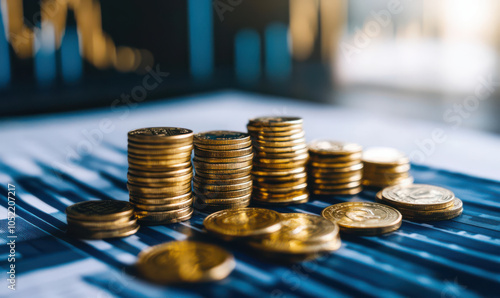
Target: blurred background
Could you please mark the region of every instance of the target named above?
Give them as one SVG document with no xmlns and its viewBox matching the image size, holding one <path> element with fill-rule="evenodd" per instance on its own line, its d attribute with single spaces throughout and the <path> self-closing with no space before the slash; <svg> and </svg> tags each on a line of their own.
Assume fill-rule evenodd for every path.
<svg viewBox="0 0 500 298">
<path fill-rule="evenodd" d="M 236 89 L 356 108 L 387 116 L 418 118 L 492 132 L 500 133 L 500 113 L 498 60 L 500 51 L 500 2 L 493 0 L 264 0 L 145 0 L 141 1 L 53 0 L 30 1 L 14 0 L 1 0 L 0 29 L 0 116 L 5 117 L 111 106 L 132 101 L 139 102 L 170 98 L 180 95 L 224 89 Z"/>
</svg>

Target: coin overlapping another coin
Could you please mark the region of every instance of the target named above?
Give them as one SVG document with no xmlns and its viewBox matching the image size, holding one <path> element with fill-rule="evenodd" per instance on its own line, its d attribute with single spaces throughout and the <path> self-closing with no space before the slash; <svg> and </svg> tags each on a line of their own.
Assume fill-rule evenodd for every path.
<svg viewBox="0 0 500 298">
<path fill-rule="evenodd" d="M 255 155 L 254 160 L 252 174 L 254 180 L 252 200 L 257 203 L 282 205 L 303 203 L 308 201 L 309 195 L 307 188 L 307 174 L 306 167 L 309 156 L 305 140 L 305 134 L 302 127 L 303 120 L 298 117 L 262 117 L 251 119 L 247 125 L 248 132 L 251 136 Z"/>
<path fill-rule="evenodd" d="M 132 130 L 128 134 L 128 159 L 129 163 L 128 178 L 128 186 L 130 202 L 135 206 L 137 216 L 140 223 L 150 225 L 167 224 L 186 220 L 190 218 L 193 212 L 192 205 L 191 185 L 192 177 L 191 154 L 193 146 L 193 133 L 190 129 L 170 127 L 155 127 Z"/>
<path fill-rule="evenodd" d="M 247 133 L 228 131 L 208 131 L 210 132 L 199 133 L 194 136 L 194 149 L 195 155 L 194 159 L 195 175 L 193 184 L 195 196 L 195 208 L 201 211 L 210 212 L 231 208 L 238 208 L 248 206 L 250 202 L 253 182 L 252 181 L 251 172 L 253 161 L 253 155 L 250 137 Z"/>
<path fill-rule="evenodd" d="M 279 261 L 294 262 L 314 258 L 321 254 L 337 250 L 340 246 L 339 230 L 338 226 L 316 215 L 297 213 L 279 213 L 272 210 L 260 208 L 239 208 L 220 211 L 212 214 L 205 218 L 203 225 L 208 232 L 219 238 L 229 241 L 234 240 L 245 241 L 249 246 L 258 251 L 260 255 Z"/>
<path fill-rule="evenodd" d="M 419 221 L 431 221 L 446 220 L 454 218 L 460 215 L 463 211 L 463 204 L 461 200 L 454 195 L 451 191 L 444 188 L 431 185 L 421 184 L 413 184 L 406 186 L 396 186 L 388 187 L 377 193 L 376 198 L 378 202 L 386 204 L 398 209 L 402 214 L 404 219 Z"/>
<path fill-rule="evenodd" d="M 352 143 L 348 143 L 324 140 L 312 141 L 308 146 L 309 152 L 309 164 L 308 168 L 309 188 L 312 193 L 316 195 L 353 195 L 362 191 L 362 173 L 363 165 L 361 160 L 362 150 L 362 146 Z"/>
<path fill-rule="evenodd" d="M 412 176 L 409 174 L 410 166 L 409 158 L 402 152 L 396 149 L 387 147 L 376 147 L 367 149 L 363 152 L 362 159 L 364 165 L 363 172 L 363 185 L 369 187 L 378 188 L 382 188 L 394 185 L 407 185 L 412 184 L 414 180 Z"/>
<path fill-rule="evenodd" d="M 75 237 L 86 239 L 102 239 L 109 238 L 124 237 L 135 234 L 139 228 L 134 212 L 134 208 L 129 202 L 121 201 L 104 200 L 102 201 L 87 201 L 74 204 L 66 208 L 68 228 L 67 233 Z"/>
<path fill-rule="evenodd" d="M 400 212 L 394 208 L 383 204 L 368 202 L 343 202 L 326 207 L 321 213 L 323 217 L 339 225 L 341 232 L 358 235 L 364 235 L 369 236 L 378 235 L 391 232 L 397 230 L 401 226 L 402 220 L 402 216 Z"/>
</svg>

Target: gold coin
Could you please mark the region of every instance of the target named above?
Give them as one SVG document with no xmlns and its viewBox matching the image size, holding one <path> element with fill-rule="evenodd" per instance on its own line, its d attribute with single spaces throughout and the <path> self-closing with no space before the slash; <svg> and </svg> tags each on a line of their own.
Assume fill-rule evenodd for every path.
<svg viewBox="0 0 500 298">
<path fill-rule="evenodd" d="M 182 169 L 191 167 L 191 161 L 184 162 L 166 166 L 162 165 L 154 164 L 135 164 L 137 163 L 129 161 L 129 171 L 130 173 L 130 169 L 137 170 L 151 171 L 162 172 L 174 171 Z"/>
<path fill-rule="evenodd" d="M 207 169 L 216 170 L 231 170 L 245 168 L 252 165 L 253 164 L 252 160 L 244 161 L 245 162 L 225 163 L 206 163 L 201 161 L 197 159 L 194 159 L 194 166 L 196 170 L 200 169 L 201 170 Z"/>
<path fill-rule="evenodd" d="M 335 163 L 317 162 L 311 162 L 310 165 L 311 167 L 320 168 L 344 168 L 354 166 L 359 164 L 363 164 L 360 161 L 356 160 L 357 161 L 352 161 L 339 163 Z"/>
<path fill-rule="evenodd" d="M 133 159 L 136 160 L 152 161 L 165 160 L 175 160 L 186 159 L 191 157 L 191 152 L 187 152 L 172 154 L 157 155 L 147 154 L 135 154 L 132 152 L 128 152 L 128 157 Z"/>
<path fill-rule="evenodd" d="M 81 230 L 90 230 L 88 231 L 97 230 L 111 230 L 125 228 L 134 226 L 138 223 L 136 219 L 133 215 L 132 217 L 126 217 L 109 221 L 99 221 L 91 220 L 93 221 L 83 220 L 76 220 L 71 218 L 67 218 L 68 228 L 72 229 L 76 231 Z"/>
<path fill-rule="evenodd" d="M 200 169 L 201 168 L 196 169 L 196 175 L 202 176 L 205 177 L 206 175 L 215 174 L 223 176 L 221 175 L 229 175 L 234 174 L 234 175 L 238 174 L 242 174 L 242 176 L 249 175 L 251 172 L 252 166 L 248 166 L 243 168 L 227 169 L 212 169 L 208 168 Z"/>
<path fill-rule="evenodd" d="M 252 192 L 252 188 L 251 186 L 246 188 L 237 190 L 225 191 L 217 191 L 202 189 L 204 188 L 193 187 L 195 194 L 200 197 L 203 196 L 207 198 L 231 198 L 243 196 L 251 193 Z"/>
<path fill-rule="evenodd" d="M 355 195 L 361 192 L 363 188 L 361 187 L 354 187 L 356 188 L 348 189 L 328 190 L 312 189 L 312 193 L 315 195 L 323 195 L 340 196 L 344 196 Z"/>
<path fill-rule="evenodd" d="M 176 165 L 186 163 L 191 161 L 191 156 L 187 156 L 183 158 L 179 159 L 166 159 L 162 160 L 154 159 L 139 159 L 133 158 L 129 156 L 128 158 L 128 162 L 136 165 L 147 166 L 152 166 L 157 167 L 155 166 L 170 167 L 175 167 Z"/>
<path fill-rule="evenodd" d="M 329 251 L 332 245 L 324 245 L 328 243 L 339 241 L 339 229 L 337 225 L 319 216 L 310 214 L 298 213 L 286 213 L 281 214 L 282 220 L 282 228 L 276 232 L 248 242 L 251 247 L 264 251 L 287 254 L 301 254 L 314 253 L 322 251 Z M 338 248 L 338 245 L 333 246 Z"/>
<path fill-rule="evenodd" d="M 195 154 L 197 157 L 218 158 L 223 158 L 240 157 L 252 154 L 253 150 L 251 146 L 246 148 L 241 149 L 225 150 L 207 150 L 199 148 L 196 148 Z"/>
<path fill-rule="evenodd" d="M 260 208 L 239 208 L 237 209 L 230 209 L 217 212 L 207 216 L 203 222 L 205 229 L 209 232 L 224 239 L 230 240 L 235 239 L 261 236 L 278 231 L 281 227 L 281 218 L 279 213 L 271 210 Z"/>
<path fill-rule="evenodd" d="M 292 187 L 303 184 L 307 182 L 307 178 L 303 178 L 287 181 L 271 181 L 267 180 L 263 181 L 255 180 L 253 185 L 259 188 L 274 188 L 276 187 L 281 188 L 286 187 L 284 188 Z"/>
<path fill-rule="evenodd" d="M 362 175 L 356 175 L 345 178 L 328 179 L 320 178 L 312 178 L 310 181 L 314 184 L 341 184 L 350 182 L 354 182 L 361 181 L 362 179 Z"/>
<path fill-rule="evenodd" d="M 256 158 L 278 159 L 287 158 L 295 158 L 299 156 L 301 156 L 305 154 L 309 154 L 308 153 L 307 147 L 302 149 L 291 152 L 273 153 L 272 153 L 261 151 L 257 151 L 254 153 Z"/>
<path fill-rule="evenodd" d="M 404 186 L 405 185 L 409 185 L 413 184 L 414 180 L 411 176 L 410 177 L 403 179 L 382 182 L 369 180 L 370 179 L 364 179 L 363 181 L 363 185 L 367 187 L 378 188 L 383 188 L 396 185 Z"/>
<path fill-rule="evenodd" d="M 202 183 L 195 181 L 194 180 L 193 186 L 198 189 L 204 189 L 207 191 L 213 191 L 217 192 L 222 191 L 222 192 L 229 191 L 234 191 L 243 189 L 247 189 L 247 188 L 252 186 L 252 180 L 240 183 L 224 184 L 212 184 Z"/>
<path fill-rule="evenodd" d="M 364 168 L 363 170 L 365 175 L 369 175 L 374 176 L 380 175 L 381 173 L 386 174 L 395 174 L 404 173 L 409 171 L 411 167 L 410 164 L 405 164 L 394 166 L 378 166 L 380 165 L 375 166 L 367 163 L 364 163 Z"/>
<path fill-rule="evenodd" d="M 167 178 L 186 175 L 187 174 L 192 173 L 192 167 L 190 166 L 188 167 L 171 171 L 152 171 L 136 170 L 132 168 L 129 168 L 128 171 L 129 174 L 139 177 L 156 179 Z"/>
<path fill-rule="evenodd" d="M 281 133 L 281 132 L 290 134 L 289 133 L 292 131 L 298 130 L 302 130 L 303 129 L 302 124 L 298 124 L 285 126 L 258 126 L 247 124 L 247 130 L 251 133 L 255 132 L 266 133 Z"/>
<path fill-rule="evenodd" d="M 377 203 L 369 202 L 344 202 L 327 207 L 322 211 L 321 215 L 325 218 L 339 225 L 341 231 L 343 232 L 361 235 L 377 235 L 394 231 L 398 229 L 401 225 L 402 220 L 402 216 L 399 211 L 389 206 Z"/>
<path fill-rule="evenodd" d="M 232 131 L 209 131 L 207 132 L 198 133 L 194 135 L 194 141 L 195 145 L 199 144 L 216 145 L 224 145 L 237 144 L 250 141 L 250 137 L 247 133 Z"/>
<path fill-rule="evenodd" d="M 401 186 L 400 185 L 388 187 L 382 190 L 382 199 L 388 204 L 402 208 L 424 210 L 441 209 L 453 206 L 455 196 L 452 192 L 444 188 L 431 185 L 421 184 L 413 184 L 409 185 Z"/>
<path fill-rule="evenodd" d="M 154 178 L 145 178 L 140 176 L 136 176 L 132 174 L 129 173 L 127 174 L 128 182 L 132 184 L 140 184 L 151 185 L 156 184 L 166 186 L 173 185 L 186 184 L 186 181 L 191 180 L 193 176 L 192 172 L 189 173 L 184 175 L 181 175 L 176 177 Z"/>
<path fill-rule="evenodd" d="M 135 234 L 139 229 L 139 225 L 135 224 L 134 226 L 130 227 L 122 228 L 111 230 L 80 230 L 82 229 L 75 230 L 69 227 L 67 233 L 71 236 L 78 238 L 87 239 L 95 239 L 120 238 L 129 236 Z"/>
<path fill-rule="evenodd" d="M 140 204 L 134 203 L 134 205 L 137 209 L 141 210 L 150 211 L 165 211 L 182 209 L 188 207 L 192 206 L 193 202 L 193 198 L 188 198 L 187 200 L 181 201 L 180 202 L 161 205 Z"/>
<path fill-rule="evenodd" d="M 301 160 L 299 161 L 292 162 L 286 163 L 260 163 L 256 161 L 254 161 L 254 165 L 259 168 L 263 170 L 267 169 L 271 170 L 290 169 L 291 169 L 299 167 L 303 167 L 307 165 L 307 160 Z"/>
<path fill-rule="evenodd" d="M 192 195 L 191 191 L 190 191 L 181 195 L 175 196 L 162 197 L 152 198 L 147 198 L 139 196 L 130 195 L 129 199 L 132 204 L 140 204 L 155 205 L 159 205 L 174 204 L 189 199 Z"/>
<path fill-rule="evenodd" d="M 409 163 L 408 157 L 402 152 L 396 149 L 387 147 L 373 147 L 375 148 L 370 148 L 364 151 L 362 159 L 364 163 L 371 164 L 399 165 Z"/>
<path fill-rule="evenodd" d="M 250 119 L 248 125 L 259 127 L 263 126 L 267 127 L 286 126 L 303 125 L 303 119 L 299 117 L 284 117 L 268 116 L 270 117 L 265 116 L 267 117 L 261 117 Z"/>
<path fill-rule="evenodd" d="M 252 127 L 252 130 L 249 130 L 249 134 L 250 134 L 252 138 L 260 139 L 264 139 L 278 137 L 287 137 L 300 134 L 304 132 L 302 128 L 292 129 L 293 130 L 277 131 L 268 131 L 262 130 L 259 128 Z"/>
<path fill-rule="evenodd" d="M 244 170 L 246 171 L 225 173 L 213 172 L 206 172 L 196 171 L 196 176 L 194 177 L 198 177 L 201 179 L 219 179 L 223 180 L 234 179 L 246 178 L 246 177 L 250 176 L 251 170 Z"/>
<path fill-rule="evenodd" d="M 167 145 L 156 145 L 144 144 L 129 142 L 127 148 L 128 152 L 138 155 L 161 155 L 178 154 L 182 154 L 186 153 L 191 152 L 194 147 L 191 141 L 183 144 Z"/>
<path fill-rule="evenodd" d="M 155 194 L 160 193 L 165 193 L 174 192 L 185 189 L 190 188 L 191 184 L 191 180 L 186 180 L 185 179 L 184 184 L 177 185 L 173 185 L 161 187 L 153 187 L 139 186 L 128 183 L 127 184 L 128 190 L 135 193 Z"/>
<path fill-rule="evenodd" d="M 215 245 L 192 241 L 174 241 L 157 245 L 146 249 L 139 254 L 136 266 L 139 273 L 146 279 L 154 283 L 163 284 L 193 283 L 217 281 L 225 278 L 231 273 L 235 266 L 234 257 L 225 250 Z"/>
<path fill-rule="evenodd" d="M 253 195 L 256 198 L 266 199 L 270 198 L 277 199 L 289 200 L 291 198 L 305 194 L 308 194 L 308 190 L 305 188 L 300 189 L 287 192 L 283 193 L 272 193 L 262 189 L 263 188 L 254 188 Z"/>
<path fill-rule="evenodd" d="M 246 176 L 237 178 L 225 179 L 207 179 L 203 177 L 197 176 L 194 177 L 194 182 L 207 184 L 222 185 L 226 185 L 237 184 L 249 181 L 253 181 L 252 180 L 251 174 Z"/>
<path fill-rule="evenodd" d="M 308 147 L 310 152 L 315 154 L 322 155 L 349 155 L 359 153 L 361 153 L 362 149 L 360 145 L 353 143 L 340 142 L 327 140 L 317 140 L 309 143 Z"/>
<path fill-rule="evenodd" d="M 306 162 L 309 156 L 307 155 L 309 154 L 304 154 L 295 157 L 289 158 L 260 158 L 260 157 L 255 160 L 259 162 L 260 163 L 264 164 L 273 163 L 271 164 L 278 163 L 285 163 Z"/>
<path fill-rule="evenodd" d="M 358 164 L 340 168 L 327 168 L 311 167 L 310 172 L 314 174 L 319 173 L 341 173 L 358 171 L 364 168 L 362 163 L 358 163 Z"/>
<path fill-rule="evenodd" d="M 315 184 L 314 187 L 315 189 L 326 190 L 330 190 L 349 189 L 356 188 L 361 186 L 361 181 L 354 181 L 356 182 L 351 182 L 339 184 Z"/>
<path fill-rule="evenodd" d="M 297 139 L 289 141 L 271 141 L 253 140 L 252 144 L 253 144 L 259 147 L 268 147 L 277 148 L 290 147 L 302 145 L 305 145 L 305 138 L 299 138 L 301 139 Z"/>
<path fill-rule="evenodd" d="M 137 217 L 139 222 L 143 225 L 157 225 L 174 223 L 178 219 L 186 220 L 190 218 L 193 212 L 193 208 L 190 206 L 181 209 L 164 211 L 156 211 L 136 210 L 135 213 Z"/>
<path fill-rule="evenodd" d="M 304 173 L 306 172 L 306 168 L 304 167 L 300 167 L 288 169 L 282 169 L 278 170 L 270 169 L 265 169 L 257 167 L 255 167 L 252 171 L 252 175 L 257 176 L 267 177 L 284 176 L 289 176 L 291 175 Z"/>
<path fill-rule="evenodd" d="M 213 204 L 226 205 L 237 204 L 243 202 L 249 202 L 251 198 L 251 194 L 248 194 L 243 196 L 231 198 L 224 198 L 220 199 L 214 198 L 216 199 L 207 198 L 203 196 L 197 197 L 199 196 L 195 196 L 195 201 L 198 203 L 206 204 L 210 205 Z"/>
<path fill-rule="evenodd" d="M 249 154 L 244 156 L 237 157 L 223 158 L 218 157 L 216 158 L 210 157 L 212 158 L 202 157 L 195 155 L 195 160 L 198 161 L 208 163 L 235 163 L 251 161 L 253 158 L 253 152 Z"/>
<path fill-rule="evenodd" d="M 361 159 L 362 154 L 360 153 L 356 153 L 348 155 L 340 155 L 336 156 L 324 155 L 317 155 L 313 153 L 309 152 L 310 156 L 310 160 L 313 162 L 332 163 L 341 163 L 355 161 L 362 162 Z"/>
<path fill-rule="evenodd" d="M 128 132 L 128 139 L 138 142 L 162 143 L 162 142 L 166 143 L 170 142 L 171 143 L 178 142 L 186 140 L 193 140 L 193 131 L 188 129 L 183 128 L 169 127 L 152 127 L 150 128 L 144 128 L 133 130 Z"/>
<path fill-rule="evenodd" d="M 209 204 L 202 201 L 195 201 L 195 208 L 200 212 L 207 213 L 211 213 L 216 212 L 221 210 L 232 209 L 242 208 L 246 207 L 250 205 L 250 201 L 249 199 L 247 200 L 242 200 L 236 203 L 225 204 L 211 203 Z"/>
<path fill-rule="evenodd" d="M 99 201 L 89 201 L 81 202 L 68 206 L 66 210 L 67 217 L 73 219 L 77 220 L 94 221 L 113 221 L 122 218 L 130 218 L 133 214 L 133 207 L 130 203 L 125 201 L 109 200 L 101 200 Z"/>
<path fill-rule="evenodd" d="M 304 193 L 300 194 L 296 194 L 286 197 L 277 197 L 279 198 L 271 197 L 264 198 L 257 196 L 252 195 L 252 201 L 259 204 L 270 205 L 284 205 L 299 204 L 306 203 L 309 199 L 309 194 L 307 193 Z"/>
<path fill-rule="evenodd" d="M 273 136 L 258 134 L 253 134 L 251 133 L 252 138 L 257 141 L 268 142 L 288 142 L 303 139 L 306 133 L 302 130 L 298 130 L 300 131 L 297 133 L 285 136 Z"/>
<path fill-rule="evenodd" d="M 308 173 L 308 176 L 311 177 L 315 178 L 328 180 L 343 179 L 356 176 L 362 176 L 363 173 L 362 170 L 358 170 L 346 172 L 335 172 L 325 171 L 315 172 L 311 169 Z"/>
<path fill-rule="evenodd" d="M 253 177 L 254 182 L 273 183 L 285 183 L 306 180 L 307 178 L 307 174 L 306 172 L 302 172 L 300 173 L 281 176 L 267 177 L 258 177 L 260 176 Z"/>
<path fill-rule="evenodd" d="M 180 187 L 176 187 L 175 189 L 166 188 L 162 188 L 154 189 L 149 188 L 144 191 L 144 188 L 139 188 L 135 189 L 128 185 L 129 191 L 130 196 L 155 199 L 169 197 L 174 197 L 186 194 L 186 193 L 191 192 L 191 184 L 187 183 L 184 188 Z"/>
<path fill-rule="evenodd" d="M 275 147 L 263 146 L 254 143 L 253 147 L 258 153 L 259 151 L 276 154 L 279 153 L 293 153 L 307 148 L 306 144 L 305 143 L 292 146 L 282 147 Z"/>
<path fill-rule="evenodd" d="M 288 187 L 282 187 L 279 185 L 274 186 L 276 187 L 269 188 L 265 188 L 259 185 L 260 186 L 254 186 L 254 189 L 256 189 L 260 192 L 272 194 L 287 194 L 291 192 L 296 191 L 302 190 L 307 188 L 307 183 L 303 183 L 301 184 L 295 185 Z"/>
<path fill-rule="evenodd" d="M 246 141 L 244 142 L 240 142 L 236 144 L 226 144 L 216 145 L 197 143 L 195 146 L 196 149 L 211 150 L 220 151 L 224 150 L 228 150 L 245 149 L 252 146 L 252 142 L 250 141 Z"/>
</svg>

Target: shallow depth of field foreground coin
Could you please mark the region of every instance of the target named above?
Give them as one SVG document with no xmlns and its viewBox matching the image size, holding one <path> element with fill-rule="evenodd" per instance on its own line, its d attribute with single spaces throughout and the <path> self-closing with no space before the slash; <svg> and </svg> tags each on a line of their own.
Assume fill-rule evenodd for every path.
<svg viewBox="0 0 500 298">
<path fill-rule="evenodd" d="M 139 254 L 136 266 L 138 271 L 142 276 L 150 281 L 161 284 L 182 283 L 189 283 L 215 281 L 223 279 L 229 275 L 235 266 L 234 257 L 227 251 L 215 245 L 192 241 L 175 241 L 153 246 L 143 251 Z"/>
<path fill-rule="evenodd" d="M 204 226 L 207 231 L 227 240 L 260 236 L 275 232 L 281 228 L 281 218 L 279 213 L 271 210 L 260 208 L 238 208 L 234 209 L 222 210 L 214 213 L 206 217 L 203 223 Z"/>
<path fill-rule="evenodd" d="M 338 224 L 342 232 L 363 235 L 377 235 L 394 231 L 398 229 L 401 225 L 402 220 L 402 216 L 399 211 L 392 207 L 377 203 L 367 202 L 344 202 L 326 207 L 321 213 L 323 217 L 333 222 Z"/>
</svg>

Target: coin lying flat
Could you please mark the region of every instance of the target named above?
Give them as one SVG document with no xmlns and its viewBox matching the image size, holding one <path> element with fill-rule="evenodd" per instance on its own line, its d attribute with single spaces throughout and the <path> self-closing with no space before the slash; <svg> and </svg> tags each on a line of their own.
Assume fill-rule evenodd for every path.
<svg viewBox="0 0 500 298">
<path fill-rule="evenodd" d="M 362 152 L 362 148 L 360 145 L 353 143 L 340 142 L 327 140 L 318 140 L 311 142 L 308 146 L 310 153 L 316 154 L 327 155 L 346 155 L 358 153 Z"/>
<path fill-rule="evenodd" d="M 212 145 L 237 144 L 242 142 L 246 142 L 250 141 L 250 136 L 246 133 L 239 132 L 233 131 L 208 131 L 210 132 L 197 133 L 194 137 L 194 142 L 196 143 Z"/>
<path fill-rule="evenodd" d="M 171 127 L 152 127 L 148 128 L 144 128 L 133 130 L 128 132 L 128 138 L 135 141 L 140 142 L 160 143 L 169 141 L 176 142 L 187 139 L 192 139 L 193 133 L 191 130 L 183 128 Z"/>
<path fill-rule="evenodd" d="M 287 126 L 300 125 L 303 123 L 303 119 L 299 117 L 279 117 L 271 116 L 269 117 L 261 117 L 250 119 L 248 125 L 253 126 Z"/>
<path fill-rule="evenodd" d="M 392 207 L 377 203 L 367 202 L 344 202 L 326 207 L 321 213 L 323 217 L 339 225 L 341 232 L 350 233 L 361 235 L 377 235 L 394 231 L 398 229 L 401 225 L 402 220 L 402 216 L 399 211 Z"/>
<path fill-rule="evenodd" d="M 206 217 L 203 223 L 206 230 L 218 236 L 229 240 L 241 238 L 260 236 L 277 231 L 281 228 L 281 218 L 279 213 L 271 210 L 260 208 L 240 208 L 236 209 L 223 210 L 212 214 Z"/>
<path fill-rule="evenodd" d="M 382 191 L 382 198 L 387 204 L 404 208 L 426 210 L 447 208 L 452 206 L 455 197 L 453 193 L 447 189 L 435 186 L 423 184 L 413 184 L 405 186 L 398 186 L 400 185 L 384 188 Z"/>
<path fill-rule="evenodd" d="M 145 278 L 150 281 L 161 284 L 184 283 L 207 282 L 221 280 L 225 278 L 231 273 L 235 266 L 234 258 L 229 252 L 215 245 L 191 241 L 176 241 L 153 246 L 143 251 L 139 254 L 136 266 L 140 274 Z"/>
<path fill-rule="evenodd" d="M 133 206 L 128 202 L 123 201 L 107 200 L 103 200 L 101 201 L 87 201 L 74 204 L 66 208 L 66 213 L 69 218 L 80 220 L 85 220 L 89 221 L 96 220 L 102 221 L 119 219 L 120 218 L 129 217 L 133 215 Z"/>
</svg>

